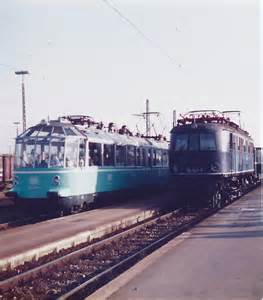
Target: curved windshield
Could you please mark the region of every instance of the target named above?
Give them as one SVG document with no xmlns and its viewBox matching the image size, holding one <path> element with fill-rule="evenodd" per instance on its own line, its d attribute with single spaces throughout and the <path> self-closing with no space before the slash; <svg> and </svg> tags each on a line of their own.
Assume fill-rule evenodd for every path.
<svg viewBox="0 0 263 300">
<path fill-rule="evenodd" d="M 176 134 L 175 150 L 178 151 L 184 151 L 188 149 L 188 135 L 186 134 L 178 134 L 177 136 Z"/>
<path fill-rule="evenodd" d="M 64 139 L 52 138 L 41 138 L 37 137 L 39 138 L 34 138 L 17 140 L 16 144 L 15 161 L 15 168 L 37 168 L 60 167 L 64 167 L 64 143 L 65 145 Z"/>
<path fill-rule="evenodd" d="M 203 151 L 212 151 L 216 150 L 216 144 L 215 137 L 214 135 L 209 133 L 204 133 L 206 134 L 200 134 L 200 150 Z"/>
</svg>

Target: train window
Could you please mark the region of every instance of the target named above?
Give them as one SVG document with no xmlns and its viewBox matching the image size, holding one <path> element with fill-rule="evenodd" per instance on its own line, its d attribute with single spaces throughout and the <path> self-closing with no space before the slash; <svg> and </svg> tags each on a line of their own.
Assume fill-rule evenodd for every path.
<svg viewBox="0 0 263 300">
<path fill-rule="evenodd" d="M 248 152 L 248 143 L 247 140 L 244 144 L 244 152 Z"/>
<path fill-rule="evenodd" d="M 64 136 L 65 134 L 63 128 L 59 126 L 55 126 L 52 133 L 52 136 Z"/>
<path fill-rule="evenodd" d="M 233 137 L 231 132 L 230 134 L 229 131 L 222 130 L 224 131 L 222 131 L 221 140 L 221 151 L 224 152 L 229 152 L 229 151 L 233 145 L 232 146 L 232 141 Z"/>
<path fill-rule="evenodd" d="M 156 149 L 153 149 L 152 152 L 152 165 L 155 166 L 156 166 Z"/>
<path fill-rule="evenodd" d="M 152 150 L 150 149 L 148 149 L 147 154 L 147 164 L 150 168 L 152 165 Z"/>
<path fill-rule="evenodd" d="M 137 149 L 136 147 L 136 164 L 137 166 L 141 166 L 142 164 L 142 160 L 141 151 L 142 149 L 138 147 Z"/>
<path fill-rule="evenodd" d="M 36 141 L 35 156 L 35 166 L 39 168 L 47 168 L 49 165 L 50 150 L 49 141 L 44 141 L 38 140 Z M 63 164 L 65 162 L 62 162 L 62 166 Z M 64 147 L 64 142 L 63 145 Z M 63 151 L 64 153 L 64 150 Z"/>
<path fill-rule="evenodd" d="M 35 151 L 35 142 L 34 140 L 30 140 L 20 144 L 21 143 L 17 143 L 16 146 L 16 166 L 17 168 L 22 167 L 30 167 L 30 168 L 34 167 Z"/>
<path fill-rule="evenodd" d="M 162 156 L 163 166 L 168 166 L 168 151 L 167 150 L 163 150 L 162 152 Z"/>
<path fill-rule="evenodd" d="M 234 146 L 234 142 L 233 135 L 234 134 L 230 133 L 230 140 L 229 145 L 230 149 L 231 149 L 235 148 L 232 146 Z"/>
<path fill-rule="evenodd" d="M 103 164 L 106 166 L 113 166 L 114 164 L 114 145 L 104 144 L 103 159 Z"/>
<path fill-rule="evenodd" d="M 117 145 L 116 148 L 116 165 L 123 166 L 125 165 L 126 157 L 126 155 L 125 146 L 123 146 Z"/>
<path fill-rule="evenodd" d="M 136 157 L 135 155 L 136 151 L 135 153 L 136 149 L 135 146 L 127 146 L 127 165 L 132 166 L 134 166 L 136 161 L 135 157 Z"/>
<path fill-rule="evenodd" d="M 142 161 L 141 159 L 142 163 L 142 166 L 147 166 L 147 157 L 146 152 L 147 150 L 143 148 L 142 149 Z"/>
<path fill-rule="evenodd" d="M 23 164 L 22 157 L 22 143 L 16 143 L 15 148 L 15 168 L 23 167 L 22 166 L 22 162 Z"/>
<path fill-rule="evenodd" d="M 177 135 L 176 136 L 175 147 L 175 151 L 183 151 L 187 150 L 188 146 L 188 135 L 186 134 L 179 134 Z"/>
<path fill-rule="evenodd" d="M 79 150 L 79 167 L 84 167 L 85 165 L 86 149 L 86 144 L 84 139 L 80 139 Z"/>
<path fill-rule="evenodd" d="M 216 150 L 216 145 L 215 136 L 213 134 L 207 133 L 201 133 L 200 136 L 200 150 L 203 151 L 212 151 Z"/>
<path fill-rule="evenodd" d="M 76 134 L 71 128 L 67 127 L 65 127 L 64 130 L 66 135 L 71 136 L 75 136 Z"/>
<path fill-rule="evenodd" d="M 199 149 L 199 134 L 191 134 L 189 137 L 189 150 L 192 151 L 198 151 Z"/>
<path fill-rule="evenodd" d="M 161 166 L 162 164 L 162 151 L 158 149 L 157 151 L 156 149 L 156 166 Z"/>
<path fill-rule="evenodd" d="M 43 126 L 39 132 L 38 135 L 38 137 L 45 137 L 51 134 L 53 127 L 51 126 Z"/>
<path fill-rule="evenodd" d="M 102 148 L 100 143 L 94 143 L 90 142 L 89 145 L 89 165 L 92 166 L 101 166 L 102 162 Z"/>
<path fill-rule="evenodd" d="M 241 138 L 239 138 L 239 148 L 237 148 L 241 151 L 243 151 L 243 139 Z"/>
<path fill-rule="evenodd" d="M 78 167 L 78 161 L 79 143 L 79 138 L 72 138 L 72 137 L 66 139 L 65 156 L 65 166 L 74 168 Z"/>
<path fill-rule="evenodd" d="M 64 165 L 64 142 L 61 141 L 56 139 L 55 141 L 53 138 L 50 144 L 50 164 L 49 162 L 50 167 L 63 167 Z M 39 163 L 39 167 L 46 165 L 45 164 L 43 161 L 47 155 L 45 154 L 44 156 L 42 153 L 46 151 L 42 151 L 41 149 L 41 156 L 42 158 L 41 163 L 38 155 L 38 160 L 35 161 Z M 38 147 L 39 146 L 42 148 L 44 148 L 38 145 L 36 145 L 36 153 L 38 150 L 37 151 Z"/>
</svg>

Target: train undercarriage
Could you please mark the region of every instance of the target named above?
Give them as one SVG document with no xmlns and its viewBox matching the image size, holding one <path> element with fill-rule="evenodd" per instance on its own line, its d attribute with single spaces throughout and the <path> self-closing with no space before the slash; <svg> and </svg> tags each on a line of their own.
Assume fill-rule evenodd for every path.
<svg viewBox="0 0 263 300">
<path fill-rule="evenodd" d="M 257 177 L 250 173 L 249 174 L 231 175 L 203 175 L 205 176 L 199 175 L 184 176 L 174 175 L 173 177 L 175 196 L 177 205 L 184 207 L 192 207 L 196 208 L 201 207 L 220 208 L 245 194 L 247 192 L 260 183 L 260 181 Z"/>
</svg>

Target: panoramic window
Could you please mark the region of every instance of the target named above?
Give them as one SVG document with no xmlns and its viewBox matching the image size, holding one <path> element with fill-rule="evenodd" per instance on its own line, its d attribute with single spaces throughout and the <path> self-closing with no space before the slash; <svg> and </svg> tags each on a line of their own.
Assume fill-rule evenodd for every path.
<svg viewBox="0 0 263 300">
<path fill-rule="evenodd" d="M 100 143 L 91 143 L 90 141 L 89 146 L 89 165 L 92 166 L 101 166 L 101 161 L 102 155 L 101 150 L 102 148 Z"/>
<path fill-rule="evenodd" d="M 36 138 L 32 139 L 27 139 L 23 141 L 19 141 L 16 143 L 15 160 L 15 168 L 25 167 L 32 168 L 46 168 L 50 166 L 50 154 L 56 154 L 58 155 L 60 151 L 64 151 L 64 142 L 60 142 L 59 148 L 52 144 L 50 148 L 50 139 L 45 139 Z M 59 166 L 63 166 L 63 157 L 62 162 Z"/>
<path fill-rule="evenodd" d="M 86 144 L 84 139 L 80 139 L 79 148 L 79 167 L 83 167 L 85 166 L 86 156 Z"/>
<path fill-rule="evenodd" d="M 67 136 L 68 135 L 76 136 L 76 133 L 73 131 L 74 130 L 68 127 L 65 127 L 64 130 Z"/>
<path fill-rule="evenodd" d="M 60 126 L 55 126 L 52 133 L 52 136 L 64 136 L 65 134 L 63 128 Z"/>
<path fill-rule="evenodd" d="M 67 138 L 66 140 L 65 159 L 65 166 L 68 167 L 74 167 L 74 168 L 78 166 L 78 157 L 79 139 L 77 138 Z"/>
<path fill-rule="evenodd" d="M 215 136 L 213 134 L 207 133 L 201 133 L 200 136 L 200 150 L 203 151 L 212 151 L 216 150 L 216 145 Z"/>
<path fill-rule="evenodd" d="M 175 147 L 175 151 L 183 151 L 187 150 L 188 146 L 188 135 L 186 134 L 179 134 L 177 135 L 176 136 Z"/>
<path fill-rule="evenodd" d="M 114 164 L 114 145 L 104 144 L 103 160 L 103 164 L 106 166 L 113 166 Z"/>
<path fill-rule="evenodd" d="M 53 127 L 51 126 L 45 126 L 43 127 L 42 127 L 38 134 L 39 137 L 45 137 L 51 134 L 52 130 Z"/>
<path fill-rule="evenodd" d="M 123 146 L 117 145 L 116 148 L 116 165 L 120 166 L 124 166 L 125 165 L 126 157 L 125 159 L 126 155 L 125 152 L 126 154 L 125 146 Z"/>
<path fill-rule="evenodd" d="M 127 146 L 127 165 L 130 166 L 134 166 L 136 163 L 136 150 L 135 146 Z"/>
<path fill-rule="evenodd" d="M 64 142 L 63 142 L 58 139 L 53 139 L 50 144 L 50 167 L 63 167 L 64 165 Z M 39 155 L 37 161 L 39 162 Z M 43 162 L 41 161 L 40 165 L 41 167 L 41 162 L 43 165 Z M 43 158 L 43 155 L 42 156 Z"/>
<path fill-rule="evenodd" d="M 16 159 L 15 161 L 16 167 L 25 167 L 32 168 L 34 167 L 35 155 L 35 142 L 34 139 L 19 143 L 16 144 Z"/>
</svg>

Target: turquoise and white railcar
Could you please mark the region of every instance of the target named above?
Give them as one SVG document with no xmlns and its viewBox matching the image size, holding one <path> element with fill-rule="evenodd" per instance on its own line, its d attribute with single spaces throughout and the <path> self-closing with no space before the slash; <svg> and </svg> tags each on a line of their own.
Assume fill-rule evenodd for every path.
<svg viewBox="0 0 263 300">
<path fill-rule="evenodd" d="M 165 186 L 168 180 L 169 173 L 168 168 L 168 142 L 155 139 L 137 137 L 85 126 L 77 126 L 69 122 L 60 120 L 56 121 L 44 122 L 30 128 L 16 139 L 16 146 L 14 180 L 14 186 L 8 194 L 16 198 L 17 202 L 41 205 L 45 204 L 58 206 L 67 209 L 71 209 L 75 206 L 86 207 L 102 195 L 148 188 Z"/>
</svg>

